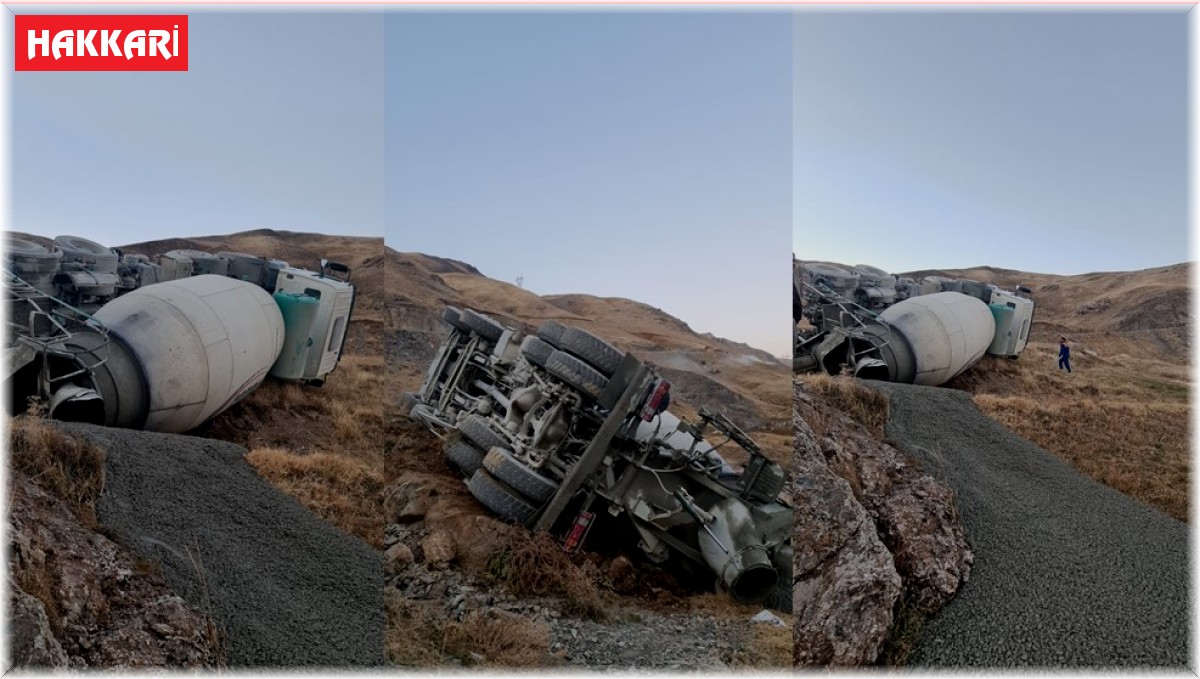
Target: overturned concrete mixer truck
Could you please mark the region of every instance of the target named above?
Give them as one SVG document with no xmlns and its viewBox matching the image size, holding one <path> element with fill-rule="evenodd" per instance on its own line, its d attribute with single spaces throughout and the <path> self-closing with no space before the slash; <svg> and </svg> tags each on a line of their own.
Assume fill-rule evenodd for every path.
<svg viewBox="0 0 1200 679">
<path fill-rule="evenodd" d="M 121 253 L 80 237 L 59 236 L 50 248 L 8 233 L 4 252 L 8 321 L 5 340 L 5 394 L 9 413 L 21 412 L 31 398 L 41 398 L 52 418 L 173 433 L 188 431 L 229 408 L 257 387 L 267 376 L 320 387 L 339 362 L 354 301 L 349 267 L 322 259 L 317 272 L 289 266 L 286 262 L 241 253 L 174 250 L 153 257 Z"/>
<path fill-rule="evenodd" d="M 1017 358 L 1027 345 L 1034 309 L 1031 289 L 1019 285 L 1011 292 L 977 281 L 928 275 L 920 280 L 899 277 L 870 266 L 798 261 L 794 263 L 793 292 L 794 315 L 800 315 L 811 327 L 796 333 L 793 361 L 793 371 L 852 375 L 859 378 L 933 386 L 945 384 L 987 355 Z"/>
<path fill-rule="evenodd" d="M 443 439 L 443 453 L 465 475 L 468 490 L 483 505 L 503 519 L 563 536 L 566 550 L 576 551 L 595 525 L 603 522 L 605 535 L 626 534 L 652 563 L 675 563 L 680 569 L 729 593 L 735 600 L 791 611 L 792 507 L 779 496 L 787 481 L 784 469 L 761 454 L 759 446 L 724 415 L 701 408 L 698 423 L 687 423 L 668 411 L 671 385 L 646 364 L 580 328 L 547 321 L 534 333 L 524 334 L 473 310 L 447 307 L 442 316 L 451 329 L 427 371 L 420 393 L 406 395 L 408 414 Z M 730 442 L 746 451 L 747 463 L 737 472 L 717 451 Z"/>
</svg>

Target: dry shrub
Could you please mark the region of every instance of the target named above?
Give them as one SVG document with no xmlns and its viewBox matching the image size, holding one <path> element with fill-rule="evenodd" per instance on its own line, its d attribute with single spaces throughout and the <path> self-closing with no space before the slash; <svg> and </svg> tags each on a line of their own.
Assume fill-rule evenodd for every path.
<svg viewBox="0 0 1200 679">
<path fill-rule="evenodd" d="M 362 446 L 365 442 L 365 437 L 361 426 L 360 415 L 351 407 L 339 402 L 334 402 L 330 409 L 335 433 L 340 444 L 357 448 Z"/>
<path fill-rule="evenodd" d="M 1190 409 L 1186 404 L 1158 403 L 1126 403 L 1076 399 L 1042 400 L 1028 398 L 980 395 L 973 398 L 980 410 L 1016 433 L 1070 463 L 1084 474 L 1119 491 L 1157 508 L 1181 521 L 1187 522 L 1190 455 L 1188 425 Z"/>
<path fill-rule="evenodd" d="M 493 555 L 490 565 L 491 574 L 506 585 L 518 596 L 563 596 L 566 612 L 598 620 L 606 619 L 608 615 L 598 585 L 601 575 L 595 565 L 589 562 L 576 563 L 553 536 L 546 532 L 534 533 L 518 531 L 513 534 L 505 548 Z"/>
<path fill-rule="evenodd" d="M 831 410 L 841 412 L 863 426 L 878 439 L 882 439 L 888 415 L 888 401 L 886 396 L 880 392 L 865 386 L 857 380 L 843 376 L 836 377 L 822 374 L 814 374 L 801 376 L 802 383 L 812 392 L 822 397 Z M 824 436 L 831 429 L 831 424 L 818 416 L 815 422 L 808 422 L 818 437 Z"/>
<path fill-rule="evenodd" d="M 338 368 L 330 374 L 323 388 L 268 380 L 240 402 L 198 430 L 198 434 L 241 444 L 248 448 L 283 448 L 300 452 L 334 453 L 342 456 L 379 460 L 383 451 L 383 400 L 384 380 L 382 359 L 378 357 L 344 356 Z"/>
<path fill-rule="evenodd" d="M 322 398 L 330 407 L 334 420 L 335 429 L 340 436 L 345 435 L 381 451 L 383 434 L 383 420 L 386 384 L 385 367 L 381 356 L 348 356 L 343 358 L 339 367 L 329 378 L 322 390 Z"/>
<path fill-rule="evenodd" d="M 890 667 L 903 667 L 920 641 L 925 622 L 929 614 L 919 605 L 912 593 L 907 592 L 895 602 L 893 610 L 893 623 L 884 642 L 884 646 L 875 664 Z"/>
<path fill-rule="evenodd" d="M 95 514 L 95 504 L 105 484 L 105 451 L 90 442 L 57 429 L 52 423 L 36 412 L 9 420 L 9 451 L 11 468 L 27 475 L 47 492 L 65 501 L 84 525 L 95 528 L 98 524 Z"/>
<path fill-rule="evenodd" d="M 440 601 L 416 601 L 407 599 L 394 590 L 389 590 L 385 595 L 387 626 L 385 634 L 385 649 L 388 660 L 396 665 L 426 668 L 444 664 L 447 657 L 458 658 L 462 663 L 501 667 L 536 667 L 548 662 L 549 630 L 546 625 L 518 617 L 489 618 L 476 612 L 469 613 L 460 623 L 447 616 Z"/>
<path fill-rule="evenodd" d="M 295 454 L 284 449 L 255 449 L 247 455 L 247 460 L 260 476 L 298 500 L 311 511 L 330 523 L 376 547 L 381 549 L 384 529 L 381 502 L 384 484 L 381 464 L 356 458 L 329 453 Z"/>
<path fill-rule="evenodd" d="M 756 624 L 741 644 L 733 652 L 729 663 L 732 668 L 791 668 L 794 660 L 792 616 L 778 615 L 787 625 L 779 626 L 767 624 Z"/>
<path fill-rule="evenodd" d="M 414 667 L 431 667 L 442 663 L 442 635 L 439 627 L 447 622 L 445 613 L 434 602 L 410 600 L 401 595 L 397 590 L 385 588 L 385 653 L 388 661 L 396 665 Z"/>
<path fill-rule="evenodd" d="M 546 664 L 549 642 L 549 630 L 547 625 L 518 617 L 490 618 L 476 611 L 467 614 L 461 622 L 451 622 L 445 625 L 443 635 L 445 652 L 464 660 L 476 660 L 470 653 L 478 654 L 484 658 L 479 664 L 503 667 L 531 667 Z"/>
</svg>

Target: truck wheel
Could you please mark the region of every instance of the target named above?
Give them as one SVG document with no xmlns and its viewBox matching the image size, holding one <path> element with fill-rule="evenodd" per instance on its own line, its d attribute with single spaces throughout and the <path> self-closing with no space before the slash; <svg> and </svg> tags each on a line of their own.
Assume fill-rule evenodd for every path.
<svg viewBox="0 0 1200 679">
<path fill-rule="evenodd" d="M 608 380 L 599 372 L 579 359 L 557 349 L 550 355 L 545 366 L 548 371 L 569 385 L 597 400 L 607 385 Z"/>
<path fill-rule="evenodd" d="M 503 519 L 528 525 L 538 513 L 539 509 L 513 489 L 495 478 L 483 469 L 478 469 L 467 482 L 468 490 L 479 502 Z"/>
<path fill-rule="evenodd" d="M 483 466 L 495 477 L 527 497 L 541 503 L 548 501 L 557 491 L 559 484 L 553 480 L 539 474 L 519 460 L 507 449 L 498 446 L 490 449 L 483 459 Z"/>
<path fill-rule="evenodd" d="M 483 452 L 464 439 L 460 439 L 445 444 L 443 450 L 445 454 L 465 475 L 469 477 L 482 467 L 484 457 Z"/>
<path fill-rule="evenodd" d="M 531 364 L 544 368 L 549 357 L 555 350 L 549 343 L 535 336 L 527 336 L 523 341 L 521 347 L 521 353 Z"/>
<path fill-rule="evenodd" d="M 561 337 L 568 327 L 553 320 L 547 320 L 536 330 L 536 335 L 540 338 L 556 348 L 560 348 Z"/>
<path fill-rule="evenodd" d="M 462 325 L 468 328 L 487 340 L 493 342 L 497 341 L 503 333 L 505 329 L 503 326 L 486 316 L 478 313 L 470 309 L 465 309 L 460 312 L 459 320 Z"/>
<path fill-rule="evenodd" d="M 584 330 L 568 326 L 562 334 L 560 348 L 584 360 L 590 364 L 606 377 L 611 377 L 615 372 L 624 358 L 624 354 L 602 339 Z"/>
<path fill-rule="evenodd" d="M 488 450 L 496 446 L 504 447 L 508 444 L 502 437 L 489 427 L 484 419 L 472 414 L 461 418 L 457 424 L 457 428 L 463 436 L 481 450 Z"/>
<path fill-rule="evenodd" d="M 790 578 L 780 578 L 776 584 L 764 599 L 763 604 L 766 608 L 789 614 L 793 613 L 793 584 Z"/>
<path fill-rule="evenodd" d="M 470 332 L 470 328 L 464 325 L 461 321 L 461 310 L 452 306 L 448 306 L 443 308 L 441 315 L 442 319 L 453 327 L 463 332 Z"/>
</svg>

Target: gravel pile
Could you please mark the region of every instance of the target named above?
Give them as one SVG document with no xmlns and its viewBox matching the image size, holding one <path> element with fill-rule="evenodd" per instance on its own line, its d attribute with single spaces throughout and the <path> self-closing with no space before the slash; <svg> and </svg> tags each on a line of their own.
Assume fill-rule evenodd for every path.
<svg viewBox="0 0 1200 679">
<path fill-rule="evenodd" d="M 63 427 L 89 439 L 106 449 L 106 486 L 97 508 L 100 520 L 134 553 L 160 562 L 170 588 L 204 611 L 208 606 L 225 634 L 225 652 L 230 666 L 318 666 L 379 665 L 383 663 L 382 557 L 368 545 L 326 523 L 257 476 L 244 459 L 242 447 L 210 439 L 72 424 Z"/>
<path fill-rule="evenodd" d="M 1188 659 L 1188 526 L 1076 472 L 1072 467 L 978 412 L 967 394 L 955 390 L 869 382 L 890 397 L 888 437 L 956 491 L 975 561 L 971 579 L 945 609 L 928 622 L 910 664 L 940 666 L 1184 666 Z"/>
</svg>

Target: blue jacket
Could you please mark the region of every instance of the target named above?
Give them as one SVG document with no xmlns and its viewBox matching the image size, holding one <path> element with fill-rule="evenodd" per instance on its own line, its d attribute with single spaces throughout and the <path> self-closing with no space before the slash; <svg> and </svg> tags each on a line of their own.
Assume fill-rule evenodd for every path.
<svg viewBox="0 0 1200 679">
<path fill-rule="evenodd" d="M 1064 343 L 1060 343 L 1059 358 L 1070 358 L 1070 349 L 1068 345 Z"/>
</svg>

